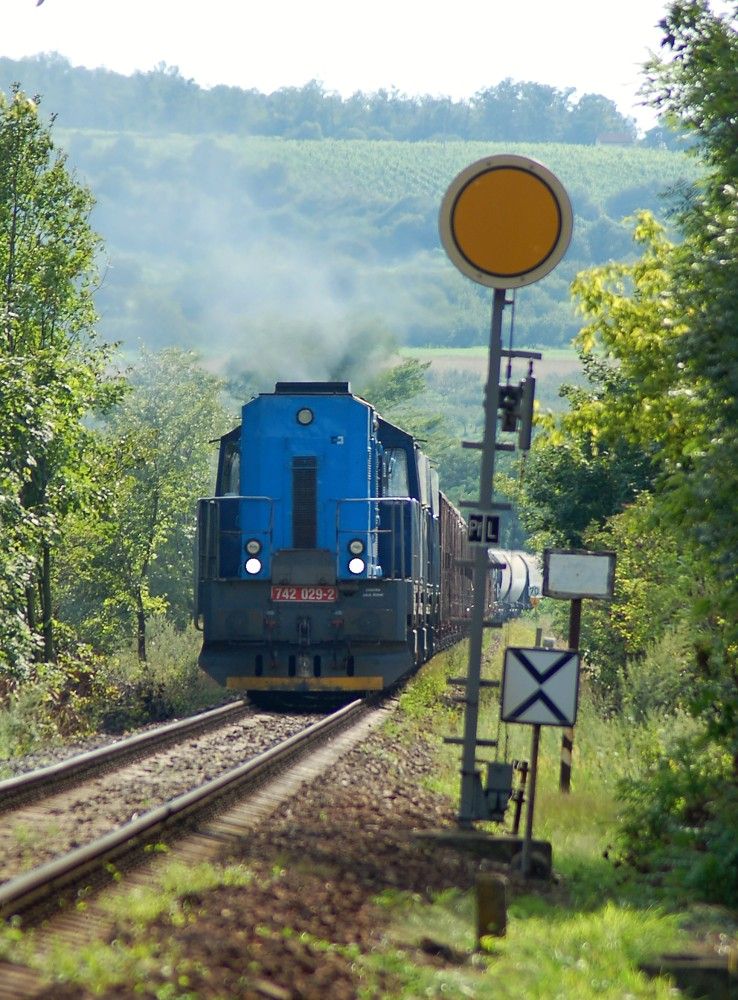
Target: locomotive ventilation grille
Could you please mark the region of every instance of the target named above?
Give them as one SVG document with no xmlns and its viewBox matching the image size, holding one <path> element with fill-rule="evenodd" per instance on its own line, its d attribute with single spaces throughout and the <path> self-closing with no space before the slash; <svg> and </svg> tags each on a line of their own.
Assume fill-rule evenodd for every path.
<svg viewBox="0 0 738 1000">
<path fill-rule="evenodd" d="M 297 549 L 313 549 L 317 547 L 317 461 L 315 457 L 294 457 L 292 466 L 293 486 L 293 547 Z"/>
</svg>

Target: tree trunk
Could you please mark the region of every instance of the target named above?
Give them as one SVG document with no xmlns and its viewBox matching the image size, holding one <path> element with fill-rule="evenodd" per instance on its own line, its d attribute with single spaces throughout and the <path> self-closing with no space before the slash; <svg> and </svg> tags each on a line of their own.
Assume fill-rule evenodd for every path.
<svg viewBox="0 0 738 1000">
<path fill-rule="evenodd" d="M 26 587 L 26 617 L 29 629 L 31 632 L 35 632 L 36 626 L 36 598 L 34 584 L 31 584 Z"/>
<path fill-rule="evenodd" d="M 143 603 L 141 588 L 139 585 L 136 592 L 137 612 L 136 610 L 137 630 L 138 658 L 140 662 L 147 662 L 146 639 L 146 616 Z"/>
<path fill-rule="evenodd" d="M 50 547 L 46 540 L 42 546 L 42 574 L 40 583 L 41 590 L 42 631 L 44 643 L 44 657 L 47 662 L 52 662 L 55 658 L 53 635 L 51 568 Z"/>
</svg>

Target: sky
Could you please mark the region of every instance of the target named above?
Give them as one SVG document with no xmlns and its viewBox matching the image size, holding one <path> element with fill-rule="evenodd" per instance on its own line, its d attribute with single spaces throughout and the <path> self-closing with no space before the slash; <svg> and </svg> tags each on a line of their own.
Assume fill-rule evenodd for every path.
<svg viewBox="0 0 738 1000">
<path fill-rule="evenodd" d="M 406 95 L 431 94 L 463 99 L 506 78 L 575 89 L 575 98 L 585 93 L 602 93 L 645 129 L 655 122 L 652 111 L 639 107 L 640 68 L 650 51 L 659 51 L 660 33 L 656 25 L 666 9 L 666 0 L 511 0 L 469 0 L 465 3 L 433 4 L 431 0 L 378 0 L 357 5 L 344 0 L 278 0 L 274 3 L 237 0 L 4 0 L 0 55 L 13 58 L 56 51 L 76 65 L 108 68 L 125 74 L 150 70 L 165 62 L 205 88 L 222 83 L 269 92 L 284 86 L 300 86 L 313 79 L 342 95 L 394 87 Z"/>
</svg>

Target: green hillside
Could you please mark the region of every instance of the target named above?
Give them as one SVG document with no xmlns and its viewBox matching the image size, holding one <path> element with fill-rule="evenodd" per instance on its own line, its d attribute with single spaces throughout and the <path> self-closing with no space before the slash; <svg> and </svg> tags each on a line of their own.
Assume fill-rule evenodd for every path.
<svg viewBox="0 0 738 1000">
<path fill-rule="evenodd" d="M 552 275 L 518 294 L 516 338 L 529 344 L 564 346 L 578 327 L 569 302 L 568 285 L 579 269 L 630 253 L 631 239 L 622 217 L 644 206 L 664 216 L 667 205 L 659 195 L 694 178 L 696 164 L 681 153 L 630 147 L 501 144 L 473 142 L 318 141 L 224 135 L 152 134 L 57 130 L 57 139 L 81 178 L 89 184 L 98 201 L 93 220 L 104 241 L 107 255 L 99 297 L 102 336 L 131 347 L 141 340 L 154 347 L 176 344 L 198 347 L 212 363 L 268 379 L 274 375 L 320 377 L 365 358 L 370 345 L 392 339 L 398 344 L 468 346 L 487 342 L 489 293 L 459 275 L 446 259 L 437 236 L 437 209 L 446 186 L 460 169 L 481 156 L 504 151 L 530 156 L 553 168 L 568 189 L 575 209 L 575 232 L 567 258 Z"/>
</svg>

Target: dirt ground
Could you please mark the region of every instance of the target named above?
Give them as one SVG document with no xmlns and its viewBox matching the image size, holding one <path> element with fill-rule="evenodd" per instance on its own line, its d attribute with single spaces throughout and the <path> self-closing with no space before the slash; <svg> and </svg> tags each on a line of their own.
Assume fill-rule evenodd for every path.
<svg viewBox="0 0 738 1000">
<path fill-rule="evenodd" d="M 174 927 L 169 919 L 160 919 L 147 932 L 147 941 L 154 941 L 162 956 L 159 972 L 145 986 L 128 984 L 103 995 L 128 1000 L 162 997 L 167 983 L 177 997 L 297 1000 L 349 1000 L 360 994 L 387 998 L 397 994 L 391 973 L 381 976 L 368 993 L 355 953 L 368 954 L 381 945 L 386 916 L 373 900 L 383 889 L 404 890 L 426 898 L 445 887 L 470 888 L 484 863 L 448 849 L 421 845 L 411 831 L 453 825 L 454 818 L 450 803 L 424 788 L 421 781 L 434 768 L 433 756 L 424 741 L 398 749 L 387 736 L 376 732 L 321 779 L 305 786 L 300 798 L 279 808 L 269 823 L 239 849 L 231 860 L 248 865 L 255 879 L 247 888 L 223 888 L 187 898 L 188 922 Z M 438 963 L 460 959 L 431 941 L 420 944 L 416 961 Z M 44 995 L 47 1000 L 91 1000 L 91 995 L 71 987 L 56 986 Z M 125 943 L 131 938 L 124 926 L 115 929 L 112 936 Z M 164 958 L 174 948 L 181 957 L 173 964 Z"/>
</svg>

